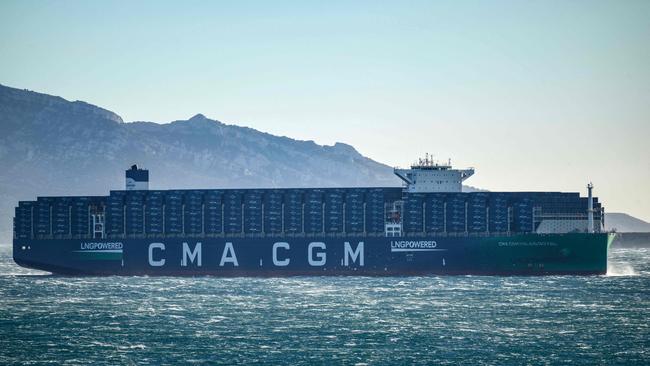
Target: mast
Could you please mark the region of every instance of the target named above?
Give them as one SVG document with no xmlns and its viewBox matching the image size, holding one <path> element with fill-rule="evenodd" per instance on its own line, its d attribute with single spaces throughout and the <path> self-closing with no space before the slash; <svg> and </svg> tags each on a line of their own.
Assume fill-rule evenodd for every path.
<svg viewBox="0 0 650 366">
<path fill-rule="evenodd" d="M 587 185 L 588 193 L 588 208 L 587 212 L 588 216 L 588 232 L 590 233 L 594 233 L 594 219 L 593 198 L 592 192 L 593 188 L 593 184 L 591 182 Z"/>
</svg>

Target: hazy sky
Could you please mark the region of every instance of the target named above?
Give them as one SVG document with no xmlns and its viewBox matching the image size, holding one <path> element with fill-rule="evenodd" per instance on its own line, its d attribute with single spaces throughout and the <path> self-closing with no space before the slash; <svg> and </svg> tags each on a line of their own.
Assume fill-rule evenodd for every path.
<svg viewBox="0 0 650 366">
<path fill-rule="evenodd" d="M 0 83 L 86 101 L 114 111 L 127 121 L 142 120 L 161 122 L 187 118 L 199 112 L 223 122 L 248 126 L 267 132 L 329 144 L 340 141 L 354 145 L 362 154 L 391 165 L 406 165 L 426 151 L 461 166 L 474 166 L 478 171 L 466 183 L 491 190 L 549 190 L 582 191 L 589 180 L 594 182 L 597 194 L 610 212 L 623 211 L 650 221 L 650 1 L 397 1 L 393 2 L 279 1 L 171 1 L 86 1 L 38 2 L 1 0 L 0 5 Z"/>
</svg>

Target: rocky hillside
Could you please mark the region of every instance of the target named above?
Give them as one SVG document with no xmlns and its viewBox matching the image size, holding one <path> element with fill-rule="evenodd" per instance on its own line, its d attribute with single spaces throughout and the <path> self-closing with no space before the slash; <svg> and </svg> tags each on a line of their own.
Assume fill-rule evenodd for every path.
<svg viewBox="0 0 650 366">
<path fill-rule="evenodd" d="M 608 230 L 615 230 L 618 232 L 650 232 L 650 223 L 639 219 L 624 213 L 606 213 L 605 222 L 605 228 Z"/>
<path fill-rule="evenodd" d="M 13 209 L 18 200 L 32 200 L 38 195 L 104 195 L 111 189 L 123 189 L 123 171 L 133 163 L 150 168 L 151 189 L 227 187 L 395 186 L 400 184 L 389 167 L 362 156 L 351 146 L 341 143 L 329 146 L 272 135 L 248 128 L 225 124 L 199 114 L 187 120 L 161 124 L 146 122 L 124 123 L 117 114 L 81 101 L 70 102 L 62 98 L 0 85 L 0 244 L 11 240 Z"/>
</svg>

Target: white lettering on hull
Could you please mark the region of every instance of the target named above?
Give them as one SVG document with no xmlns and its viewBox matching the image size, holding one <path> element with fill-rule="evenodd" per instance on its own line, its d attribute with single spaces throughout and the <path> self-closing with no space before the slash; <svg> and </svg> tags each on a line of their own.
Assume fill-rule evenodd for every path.
<svg viewBox="0 0 650 366">
<path fill-rule="evenodd" d="M 287 258 L 286 258 L 282 260 L 278 260 L 277 251 L 278 248 L 282 248 L 286 250 L 290 250 L 290 246 L 289 243 L 285 242 L 276 242 L 273 246 L 272 253 L 272 257 L 274 266 L 285 266 L 289 265 L 291 259 Z"/>
<path fill-rule="evenodd" d="M 437 248 L 437 242 L 432 240 L 412 241 L 405 241 L 391 241 L 391 252 L 416 252 L 439 251 L 445 251 L 448 249 L 441 249 Z"/>
<path fill-rule="evenodd" d="M 123 242 L 81 242 L 80 245 L 80 249 L 83 250 L 123 250 Z"/>
<path fill-rule="evenodd" d="M 322 266 L 326 264 L 326 252 L 316 252 L 316 258 L 314 258 L 313 248 L 319 248 L 325 251 L 326 245 L 322 242 L 311 242 L 308 246 L 308 262 L 310 266 Z"/>
<path fill-rule="evenodd" d="M 349 242 L 344 242 L 344 266 L 350 266 L 349 259 L 351 259 L 352 263 L 356 263 L 357 259 L 359 259 L 359 266 L 364 266 L 364 242 L 359 242 L 355 250 L 353 252 Z"/>
<path fill-rule="evenodd" d="M 220 263 L 221 268 L 222 267 L 227 263 L 232 263 L 235 267 L 239 267 L 238 262 L 234 249 L 233 244 L 230 242 L 226 242 L 222 255 Z"/>
<path fill-rule="evenodd" d="M 162 243 L 152 243 L 149 245 L 148 252 L 148 261 L 150 266 L 155 267 L 159 267 L 164 266 L 165 262 L 164 258 L 157 260 L 156 261 L 153 257 L 153 250 L 156 249 L 163 251 L 165 250 L 165 245 Z"/>
<path fill-rule="evenodd" d="M 196 266 L 201 267 L 202 265 L 202 256 L 201 249 L 202 251 L 202 246 L 201 242 L 197 242 L 195 246 L 193 251 L 191 251 L 187 243 L 183 241 L 183 253 L 182 257 L 181 266 L 185 267 L 188 266 L 188 258 L 190 263 L 194 264 L 195 259 L 197 261 Z"/>
</svg>

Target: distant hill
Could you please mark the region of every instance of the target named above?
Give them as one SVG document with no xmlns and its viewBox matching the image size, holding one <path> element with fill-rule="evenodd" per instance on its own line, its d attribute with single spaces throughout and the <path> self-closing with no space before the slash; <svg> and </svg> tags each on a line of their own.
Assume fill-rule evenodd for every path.
<svg viewBox="0 0 650 366">
<path fill-rule="evenodd" d="M 621 232 L 650 232 L 650 223 L 639 219 L 624 213 L 606 213 L 605 220 L 605 228 L 608 230 L 616 229 L 616 231 Z"/>
<path fill-rule="evenodd" d="M 0 243 L 7 243 L 11 239 L 13 210 L 19 200 L 33 200 L 38 195 L 106 195 L 110 189 L 124 189 L 124 170 L 134 163 L 150 169 L 151 189 L 186 188 L 275 187 L 400 186 L 400 181 L 392 174 L 392 168 L 363 156 L 351 146 L 341 143 L 329 146 L 268 134 L 249 128 L 225 124 L 198 114 L 189 119 L 163 124 L 147 122 L 124 123 L 121 117 L 111 111 L 80 101 L 71 102 L 62 98 L 0 85 Z"/>
</svg>

